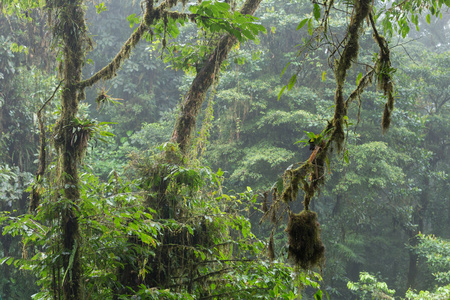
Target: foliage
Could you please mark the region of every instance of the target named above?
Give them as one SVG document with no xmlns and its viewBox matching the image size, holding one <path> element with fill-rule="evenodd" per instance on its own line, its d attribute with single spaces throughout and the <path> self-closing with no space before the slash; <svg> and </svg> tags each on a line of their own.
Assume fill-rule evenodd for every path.
<svg viewBox="0 0 450 300">
<path fill-rule="evenodd" d="M 180 279 L 173 279 L 169 281 L 170 290 L 145 285 L 141 285 L 138 295 L 150 295 L 150 299 L 164 296 L 171 297 L 178 297 L 183 294 L 189 299 L 204 294 L 207 290 L 214 297 L 231 296 L 246 299 L 259 298 L 268 293 L 288 299 L 295 299 L 299 283 L 320 287 L 305 276 L 292 282 L 291 269 L 281 262 L 271 264 L 264 261 L 265 245 L 252 234 L 250 224 L 247 219 L 236 213 L 246 201 L 255 201 L 256 197 L 252 196 L 251 191 L 234 196 L 220 193 L 220 172 L 215 174 L 206 169 L 196 171 L 173 167 L 171 173 L 166 180 L 184 181 L 200 194 L 186 194 L 181 190 L 176 193 L 191 212 L 188 217 L 185 212 L 185 222 L 172 219 L 155 219 L 156 212 L 143 206 L 145 194 L 139 186 L 144 186 L 142 180 L 128 182 L 122 179 L 116 172 L 112 172 L 107 182 L 101 182 L 86 167 L 80 177 L 81 191 L 79 208 L 77 217 L 83 234 L 83 244 L 91 245 L 85 248 L 82 258 L 85 269 L 83 273 L 86 293 L 94 298 L 112 296 L 112 291 L 119 288 L 121 270 L 129 260 L 136 261 L 133 265 L 144 281 L 150 283 L 154 278 L 154 262 L 159 260 L 157 253 L 165 248 L 165 243 L 170 243 L 171 252 L 181 254 L 185 246 L 176 242 L 177 231 L 182 233 L 200 243 L 191 245 L 186 253 L 197 265 L 198 275 L 192 278 L 192 271 L 182 261 L 177 262 L 173 256 L 172 267 L 179 269 L 178 276 L 187 276 L 178 288 L 172 285 L 176 282 L 180 283 Z M 59 247 L 59 227 L 46 222 L 48 215 L 60 210 L 62 206 L 72 205 L 68 201 L 58 197 L 58 189 L 47 187 L 46 191 L 48 200 L 40 204 L 37 215 L 24 215 L 16 217 L 4 212 L 1 219 L 5 222 L 4 233 L 23 236 L 23 242 L 27 251 L 27 258 L 20 259 L 9 257 L 2 258 L 2 263 L 13 264 L 22 269 L 31 271 L 39 277 L 42 291 L 34 296 L 35 299 L 45 298 L 54 293 L 54 277 L 71 275 L 60 273 L 56 265 L 61 258 L 61 251 Z M 212 185 L 212 192 L 201 191 L 197 188 L 203 184 Z M 197 287 L 187 293 L 183 286 L 192 284 Z M 210 228 L 207 236 L 203 236 L 202 228 Z M 166 240 L 164 235 L 171 235 L 172 239 Z M 208 246 L 205 237 L 213 243 Z"/>
<path fill-rule="evenodd" d="M 419 244 L 411 250 L 417 253 L 421 256 L 426 258 L 426 262 L 429 267 L 433 273 L 433 275 L 439 283 L 450 283 L 450 271 L 448 271 L 450 267 L 449 252 L 450 254 L 450 242 L 446 240 L 438 238 L 433 235 L 429 235 L 419 234 Z"/>
<path fill-rule="evenodd" d="M 359 296 L 361 300 L 362 299 L 394 299 L 393 297 L 395 290 L 388 289 L 386 282 L 379 282 L 376 277 L 366 272 L 362 272 L 359 276 L 359 282 L 353 282 L 349 281 L 347 285 L 349 289 Z"/>
<path fill-rule="evenodd" d="M 447 299 L 450 295 L 450 287 L 448 284 L 447 286 L 443 286 L 437 287 L 435 291 L 434 292 L 426 291 L 422 291 L 422 290 L 418 292 L 410 290 L 406 293 L 406 297 L 405 299 L 411 300 L 415 299 L 426 300 L 432 300 Z"/>
</svg>

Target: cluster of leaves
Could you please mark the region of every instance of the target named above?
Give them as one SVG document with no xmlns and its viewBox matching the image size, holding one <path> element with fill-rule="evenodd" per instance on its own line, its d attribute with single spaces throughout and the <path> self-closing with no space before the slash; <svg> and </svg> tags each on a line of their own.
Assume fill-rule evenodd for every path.
<svg viewBox="0 0 450 300">
<path fill-rule="evenodd" d="M 433 273 L 433 275 L 439 283 L 450 283 L 450 263 L 449 259 L 450 255 L 450 242 L 447 240 L 439 238 L 433 235 L 429 235 L 419 234 L 419 244 L 411 250 L 415 252 L 421 256 L 426 258 L 426 263 Z"/>
<path fill-rule="evenodd" d="M 366 272 L 361 272 L 359 276 L 359 282 L 353 282 L 349 281 L 347 284 L 348 288 L 356 294 L 358 298 L 363 300 L 368 299 L 395 299 L 392 297 L 395 293 L 395 290 L 389 289 L 385 282 L 379 282 L 376 277 Z"/>
</svg>

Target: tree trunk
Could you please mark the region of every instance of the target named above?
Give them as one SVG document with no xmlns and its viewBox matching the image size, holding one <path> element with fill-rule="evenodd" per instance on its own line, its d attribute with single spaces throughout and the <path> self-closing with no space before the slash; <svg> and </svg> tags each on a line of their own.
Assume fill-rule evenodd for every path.
<svg viewBox="0 0 450 300">
<path fill-rule="evenodd" d="M 84 299 L 81 287 L 82 273 L 80 258 L 80 250 L 81 240 L 76 208 L 80 196 L 77 166 L 84 148 L 80 140 L 74 142 L 73 135 L 73 120 L 78 112 L 79 100 L 79 92 L 76 86 L 81 80 L 83 63 L 85 54 L 86 30 L 82 0 L 67 0 L 62 8 L 55 5 L 54 9 L 58 9 L 60 13 L 60 23 L 54 24 L 54 31 L 61 30 L 55 34 L 61 34 L 63 49 L 63 75 L 64 83 L 61 99 L 61 115 L 56 128 L 55 145 L 58 151 L 59 159 L 59 183 L 63 190 L 62 198 L 67 202 L 60 214 L 63 245 L 63 255 L 62 262 L 64 275 L 62 286 L 64 299 Z"/>
<path fill-rule="evenodd" d="M 205 61 L 203 66 L 198 72 L 188 92 L 184 98 L 181 107 L 172 136 L 171 141 L 177 143 L 182 153 L 186 154 L 190 147 L 193 132 L 196 126 L 196 119 L 205 98 L 208 90 L 216 78 L 221 65 L 226 58 L 228 54 L 237 41 L 236 37 L 226 34 L 220 38 L 218 45 L 210 56 Z M 253 15 L 262 0 L 247 0 L 240 11 L 244 15 Z"/>
</svg>

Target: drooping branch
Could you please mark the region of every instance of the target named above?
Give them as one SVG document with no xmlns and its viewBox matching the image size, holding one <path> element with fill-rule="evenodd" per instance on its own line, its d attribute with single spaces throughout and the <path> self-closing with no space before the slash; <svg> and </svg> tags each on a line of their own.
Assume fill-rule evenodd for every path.
<svg viewBox="0 0 450 300">
<path fill-rule="evenodd" d="M 211 86 L 216 78 L 219 68 L 237 41 L 236 37 L 229 34 L 225 34 L 220 39 L 217 46 L 211 55 L 205 61 L 202 68 L 198 72 L 188 92 L 184 97 L 172 136 L 171 141 L 177 143 L 182 153 L 187 153 L 190 146 L 193 131 L 195 131 L 196 119 L 206 96 L 207 91 Z M 247 0 L 240 11 L 244 15 L 253 15 L 262 0 Z"/>
</svg>

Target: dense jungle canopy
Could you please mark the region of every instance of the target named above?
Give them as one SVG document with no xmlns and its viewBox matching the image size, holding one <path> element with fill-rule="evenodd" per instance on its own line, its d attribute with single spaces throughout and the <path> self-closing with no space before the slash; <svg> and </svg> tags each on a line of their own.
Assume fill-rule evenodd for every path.
<svg viewBox="0 0 450 300">
<path fill-rule="evenodd" d="M 0 0 L 0 299 L 434 299 L 450 299 L 450 198 L 449 194 L 450 70 L 450 0 L 323 0 L 226 0 L 222 1 L 152 0 Z"/>
</svg>

